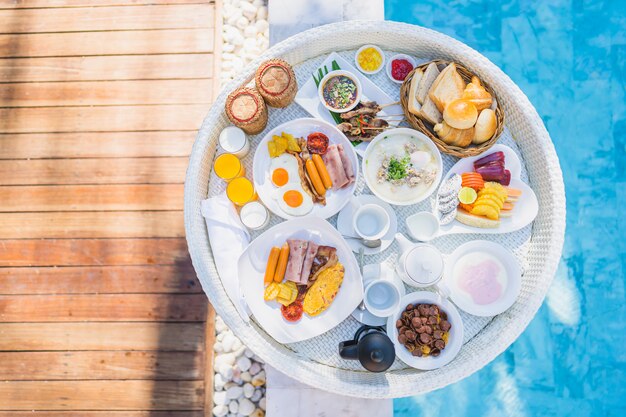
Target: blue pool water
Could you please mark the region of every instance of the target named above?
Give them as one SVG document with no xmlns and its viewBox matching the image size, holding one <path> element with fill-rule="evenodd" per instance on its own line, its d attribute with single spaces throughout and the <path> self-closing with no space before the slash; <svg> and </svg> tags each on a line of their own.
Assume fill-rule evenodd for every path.
<svg viewBox="0 0 626 417">
<path fill-rule="evenodd" d="M 491 1 L 385 0 L 386 19 L 417 24 L 443 32 L 472 46 L 497 64 L 517 83 L 535 105 L 554 141 L 564 175 L 567 197 L 567 235 L 561 264 L 545 303 L 522 336 L 504 353 L 479 372 L 458 383 L 427 395 L 395 400 L 394 405 L 395 416 L 626 416 L 626 306 L 625 301 L 626 243 L 626 220 L 619 215 L 626 215 L 626 1 L 558 0 L 545 1 L 515 0 Z"/>
</svg>

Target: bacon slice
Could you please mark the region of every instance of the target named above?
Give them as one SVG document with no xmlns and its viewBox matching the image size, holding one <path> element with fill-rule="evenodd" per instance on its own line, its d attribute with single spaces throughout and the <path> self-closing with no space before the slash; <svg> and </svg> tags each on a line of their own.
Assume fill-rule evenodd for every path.
<svg viewBox="0 0 626 417">
<path fill-rule="evenodd" d="M 348 185 L 354 182 L 356 177 L 355 178 L 355 173 L 351 162 L 342 144 L 337 145 L 340 156 L 341 161 L 344 169 L 345 174 L 349 181 Z"/>
<path fill-rule="evenodd" d="M 300 279 L 298 283 L 303 285 L 307 284 L 310 275 L 314 260 L 318 250 L 319 245 L 313 242 L 309 242 L 308 246 L 302 267 L 302 270 L 300 275 Z"/>
<path fill-rule="evenodd" d="M 289 256 L 285 274 L 286 280 L 290 281 L 299 282 L 303 264 L 309 241 L 292 239 L 288 239 L 287 243 L 289 246 Z"/>
<path fill-rule="evenodd" d="M 337 145 L 329 145 L 327 152 L 322 157 L 324 163 L 326 167 L 333 184 L 332 188 L 335 190 L 341 189 L 350 183 L 350 181 L 346 175 Z"/>
</svg>

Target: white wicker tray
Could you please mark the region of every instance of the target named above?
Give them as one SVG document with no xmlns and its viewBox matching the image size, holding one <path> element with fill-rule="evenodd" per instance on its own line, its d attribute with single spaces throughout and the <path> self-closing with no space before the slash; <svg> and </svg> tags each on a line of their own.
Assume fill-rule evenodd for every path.
<svg viewBox="0 0 626 417">
<path fill-rule="evenodd" d="M 218 313 L 239 338 L 268 363 L 292 377 L 315 387 L 347 395 L 372 398 L 399 397 L 422 393 L 445 386 L 469 375 L 484 366 L 510 345 L 526 327 L 541 304 L 555 272 L 561 254 L 565 225 L 565 198 L 561 172 L 553 145 L 538 115 L 526 97 L 504 73 L 476 51 L 445 35 L 420 27 L 393 22 L 367 21 L 352 21 L 328 25 L 307 31 L 288 39 L 272 48 L 243 71 L 240 76 L 226 87 L 203 122 L 192 151 L 185 187 L 185 223 L 189 250 L 201 283 Z M 331 331 L 312 340 L 288 345 L 278 344 L 253 321 L 248 324 L 241 319 L 224 291 L 216 271 L 200 206 L 200 201 L 222 190 L 223 184 L 212 177 L 211 169 L 219 132 L 229 124 L 223 110 L 226 94 L 250 78 L 261 61 L 273 57 L 281 57 L 293 64 L 300 86 L 328 53 L 338 50 L 345 57 L 352 57 L 352 52 L 365 43 L 374 43 L 386 51 L 401 52 L 425 59 L 440 58 L 458 61 L 476 73 L 494 88 L 507 116 L 507 129 L 499 141 L 514 148 L 526 163 L 521 179 L 529 182 L 538 196 L 540 211 L 533 225 L 514 233 L 486 237 L 504 245 L 515 253 L 524 270 L 521 294 L 512 308 L 495 318 L 481 318 L 463 314 L 465 330 L 465 343 L 459 355 L 449 365 L 437 370 L 425 372 L 414 370 L 398 360 L 387 373 L 379 374 L 364 372 L 357 363 L 340 359 L 337 353 L 337 342 L 351 338 L 359 324 L 350 318 Z M 266 131 L 287 120 L 308 115 L 304 110 L 294 104 L 285 109 L 270 109 L 270 121 Z M 445 253 L 451 253 L 458 245 L 481 236 L 458 235 L 439 238 L 433 242 Z M 366 258 L 367 263 L 394 262 L 398 248 L 395 244 L 380 254 Z M 381 72 L 372 78 L 392 97 L 398 98 L 398 88 Z M 406 215 L 429 208 L 429 200 L 414 206 L 397 209 L 399 224 L 403 226 Z M 444 166 L 447 171 L 453 163 L 453 158 L 444 155 Z M 369 193 L 362 181 L 357 187 L 357 193 Z M 253 146 L 263 137 L 262 133 L 252 138 Z M 251 154 L 245 161 L 250 166 L 252 158 Z M 281 220 L 273 217 L 273 224 Z"/>
</svg>

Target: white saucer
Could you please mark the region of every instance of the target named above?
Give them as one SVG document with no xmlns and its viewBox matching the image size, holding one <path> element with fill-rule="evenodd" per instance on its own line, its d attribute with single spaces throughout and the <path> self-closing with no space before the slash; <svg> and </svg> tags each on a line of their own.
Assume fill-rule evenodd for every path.
<svg viewBox="0 0 626 417">
<path fill-rule="evenodd" d="M 370 255 L 380 253 L 389 247 L 393 243 L 395 234 L 397 230 L 397 218 L 392 206 L 373 195 L 362 194 L 358 196 L 352 196 L 350 201 L 339 213 L 337 219 L 337 229 L 342 235 L 351 236 L 356 236 L 352 223 L 353 214 L 356 210 L 356 205 L 371 204 L 376 204 L 385 209 L 389 216 L 390 220 L 390 226 L 388 232 L 381 240 L 381 246 L 377 248 L 364 248 L 364 255 Z M 362 246 L 357 239 L 346 238 L 345 240 L 356 254 Z"/>
<path fill-rule="evenodd" d="M 387 317 L 380 317 L 373 314 L 366 309 L 362 310 L 357 307 L 352 313 L 352 316 L 358 321 L 364 324 L 372 326 L 384 326 L 387 322 Z M 368 264 L 363 267 L 363 285 L 364 287 L 371 281 L 382 275 L 381 268 L 389 268 L 389 266 L 377 264 Z M 403 283 L 394 271 L 393 274 L 393 279 L 400 290 L 400 298 L 404 297 L 406 290 Z"/>
</svg>

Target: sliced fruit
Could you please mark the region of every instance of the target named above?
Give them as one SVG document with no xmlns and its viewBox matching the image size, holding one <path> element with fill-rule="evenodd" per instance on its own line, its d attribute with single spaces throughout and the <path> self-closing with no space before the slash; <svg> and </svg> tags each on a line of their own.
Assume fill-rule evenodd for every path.
<svg viewBox="0 0 626 417">
<path fill-rule="evenodd" d="M 484 186 L 484 181 L 482 177 L 479 173 L 474 172 L 462 173 L 462 187 L 469 187 L 478 190 L 482 189 Z"/>
<path fill-rule="evenodd" d="M 266 301 L 270 301 L 276 299 L 280 291 L 280 288 L 279 284 L 273 282 L 269 284 L 266 288 L 264 292 L 264 300 Z"/>
<path fill-rule="evenodd" d="M 475 202 L 478 196 L 476 191 L 472 188 L 468 187 L 462 187 L 458 194 L 458 198 L 461 203 L 466 204 L 471 204 Z"/>
<path fill-rule="evenodd" d="M 477 216 L 469 213 L 462 209 L 457 210 L 456 218 L 459 222 L 473 227 L 482 228 L 497 228 L 501 225 L 499 220 L 491 220 L 486 218 L 482 216 Z"/>
<path fill-rule="evenodd" d="M 522 191 L 521 190 L 509 187 L 504 187 L 505 191 L 506 191 L 508 196 L 511 197 L 519 197 L 522 195 Z"/>
<path fill-rule="evenodd" d="M 484 216 L 492 220 L 498 220 L 499 218 L 499 213 L 497 209 L 489 205 L 485 204 L 480 204 L 482 205 L 475 205 L 471 212 L 471 214 Z"/>
<path fill-rule="evenodd" d="M 472 208 L 473 210 L 473 205 L 471 204 L 466 204 L 460 203 L 459 206 L 462 209 L 468 212 L 471 212 Z"/>
<path fill-rule="evenodd" d="M 490 194 L 486 194 L 486 195 L 481 196 L 478 201 L 481 202 L 481 201 L 490 200 L 496 203 L 499 211 L 502 207 L 503 207 L 504 203 L 498 196 Z"/>
</svg>

